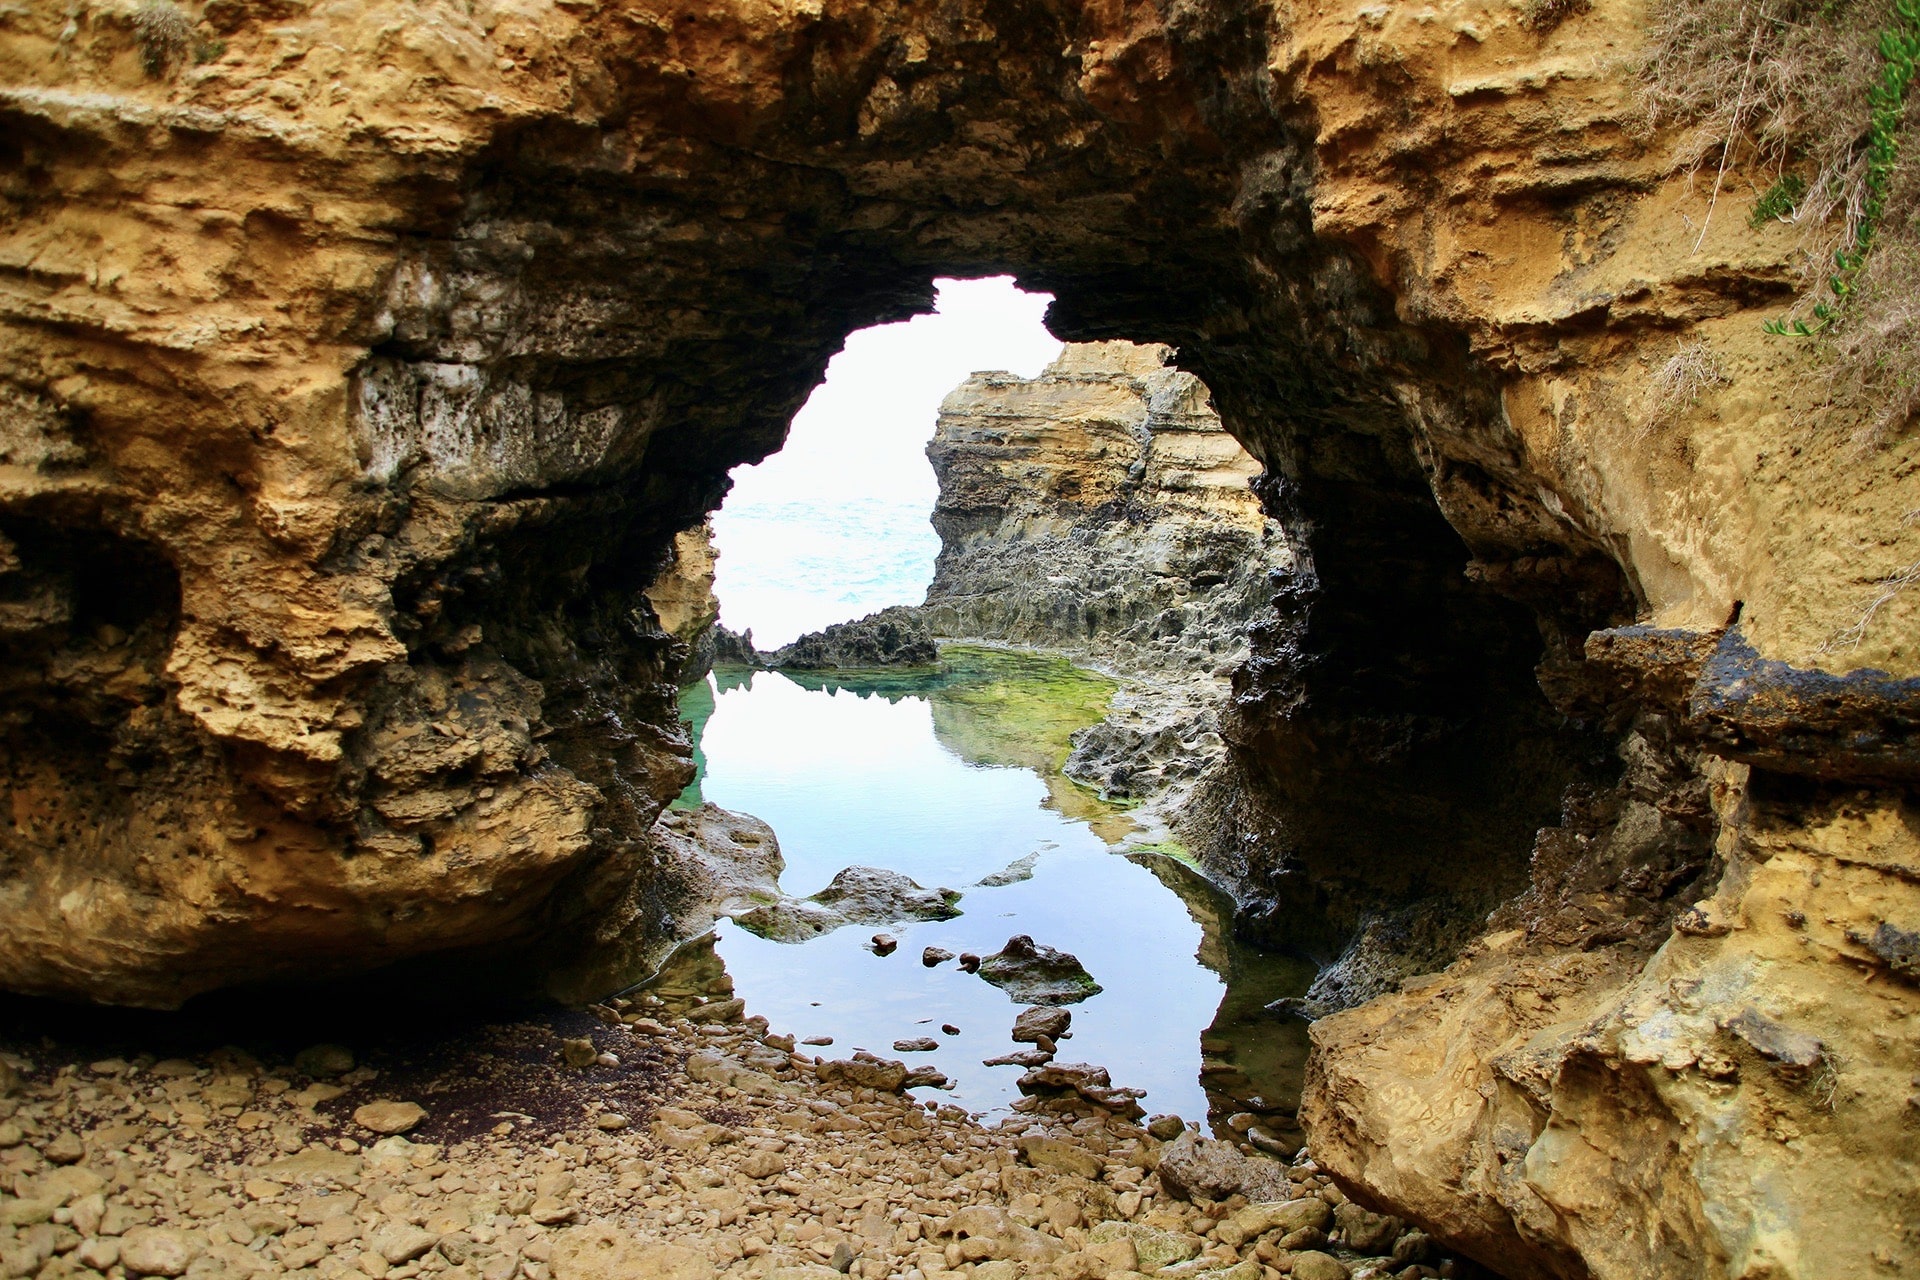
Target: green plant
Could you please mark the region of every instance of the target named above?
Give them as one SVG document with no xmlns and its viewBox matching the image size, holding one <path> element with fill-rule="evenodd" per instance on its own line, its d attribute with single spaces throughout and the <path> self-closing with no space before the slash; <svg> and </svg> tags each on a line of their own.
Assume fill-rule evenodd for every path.
<svg viewBox="0 0 1920 1280">
<path fill-rule="evenodd" d="M 136 38 L 140 48 L 143 68 L 150 77 L 157 79 L 166 77 L 192 48 L 192 24 L 184 12 L 169 0 L 144 0 L 131 18 Z"/>
<path fill-rule="evenodd" d="M 1781 176 L 1756 202 L 1749 219 L 1749 226 L 1756 229 L 1771 221 L 1790 219 L 1808 192 L 1807 184 L 1803 177 L 1789 173 Z"/>
<path fill-rule="evenodd" d="M 1826 280 L 1835 300 L 1814 305 L 1814 326 L 1799 319 L 1767 322 L 1768 333 L 1807 337 L 1834 324 L 1857 292 L 1857 281 L 1885 213 L 1898 159 L 1907 98 L 1920 50 L 1920 0 L 1893 0 L 1894 24 L 1881 31 L 1877 45 L 1882 64 L 1880 77 L 1869 90 L 1870 111 L 1865 176 L 1865 200 L 1850 243 L 1835 251 L 1836 270 Z"/>
</svg>

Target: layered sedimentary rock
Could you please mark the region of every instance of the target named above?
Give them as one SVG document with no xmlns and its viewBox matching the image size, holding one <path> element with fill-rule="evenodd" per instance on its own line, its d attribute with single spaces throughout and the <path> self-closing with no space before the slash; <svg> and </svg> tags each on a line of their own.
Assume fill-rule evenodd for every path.
<svg viewBox="0 0 1920 1280">
<path fill-rule="evenodd" d="M 1076 650 L 1125 668 L 1228 673 L 1245 655 L 1248 624 L 1268 608 L 1279 577 L 1292 565 L 1285 538 L 1249 487 L 1261 467 L 1226 430 L 1198 378 L 1169 366 L 1166 347 L 1106 342 L 1070 345 L 1038 378 L 1028 380 L 1001 373 L 976 374 L 944 400 L 928 452 L 941 488 L 932 519 L 943 543 L 923 611 L 939 634 Z"/>
<path fill-rule="evenodd" d="M 1298 557 L 1276 617 L 1255 625 L 1228 726 L 1243 779 L 1212 855 L 1267 903 L 1274 931 L 1376 899 L 1402 912 L 1379 927 L 1454 936 L 1502 897 L 1500 932 L 1440 980 L 1324 1020 L 1309 1117 L 1316 1154 L 1352 1188 L 1515 1275 L 1880 1275 L 1920 1269 L 1895 1171 L 1913 1160 L 1909 1078 L 1920 1037 L 1908 944 L 1920 914 L 1910 835 L 1917 592 L 1894 590 L 1920 558 L 1915 436 L 1862 455 L 1824 404 L 1818 346 L 1767 337 L 1796 288 L 1794 231 L 1726 207 L 1770 179 L 1730 152 L 1723 182 L 1701 183 L 1637 114 L 1641 6 L 1135 4 L 541 3 L 334 0 L 168 7 L 154 16 L 117 4 L 10 6 L 0 18 L 0 628 L 4 628 L 0 981 L 17 990 L 163 1004 L 218 985 L 532 946 L 582 925 L 668 931 L 682 882 L 649 830 L 689 772 L 670 685 L 682 652 L 643 599 L 674 538 L 717 504 L 727 468 L 765 455 L 846 331 L 927 307 L 932 274 L 1010 271 L 1058 296 L 1049 321 L 1062 338 L 1170 343 L 1269 477 L 1261 493 Z M 1623 669 L 1587 640 L 1639 624 L 1710 660 Z M 1723 375 L 1678 409 L 1651 411 L 1663 368 L 1688 344 L 1705 344 Z"/>
<path fill-rule="evenodd" d="M 1107 718 L 1079 735 L 1066 772 L 1111 797 L 1145 799 L 1152 830 L 1180 825 L 1197 787 L 1227 786 L 1219 713 L 1228 696 L 1226 677 L 1246 659 L 1249 625 L 1264 614 L 1293 564 L 1289 544 L 1250 487 L 1261 467 L 1226 430 L 1198 378 L 1168 366 L 1169 348 L 1117 341 L 1070 345 L 1037 379 L 980 372 L 945 398 L 927 452 L 941 487 L 932 518 L 943 544 L 922 612 L 939 635 L 1057 649 L 1130 677 Z"/>
</svg>

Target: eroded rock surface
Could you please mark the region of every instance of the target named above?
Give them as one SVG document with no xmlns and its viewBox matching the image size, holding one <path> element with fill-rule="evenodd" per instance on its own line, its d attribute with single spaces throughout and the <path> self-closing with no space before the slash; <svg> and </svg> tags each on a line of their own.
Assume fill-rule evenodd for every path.
<svg viewBox="0 0 1920 1280">
<path fill-rule="evenodd" d="M 925 619 L 912 607 L 892 607 L 853 621 L 830 625 L 819 632 L 810 633 L 756 660 L 775 668 L 801 670 L 854 670 L 905 667 L 932 667 L 938 663 L 938 649 Z"/>
</svg>

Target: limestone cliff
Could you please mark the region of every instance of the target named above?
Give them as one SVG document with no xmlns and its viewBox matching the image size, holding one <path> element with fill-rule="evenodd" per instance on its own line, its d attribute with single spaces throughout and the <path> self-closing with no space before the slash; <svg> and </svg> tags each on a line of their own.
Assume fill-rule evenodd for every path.
<svg viewBox="0 0 1920 1280">
<path fill-rule="evenodd" d="M 1027 380 L 1000 373 L 978 373 L 944 400 L 928 450 L 940 487 L 932 519 L 943 545 L 922 612 L 938 635 L 1060 650 L 1129 678 L 1107 719 L 1079 734 L 1066 772 L 1112 797 L 1145 799 L 1151 834 L 1180 825 L 1197 787 L 1225 785 L 1219 713 L 1229 694 L 1226 677 L 1246 659 L 1249 624 L 1264 614 L 1293 564 L 1288 542 L 1250 487 L 1261 467 L 1224 428 L 1201 382 L 1169 365 L 1167 347 L 1116 342 L 1070 344 L 1038 378 Z"/>
<path fill-rule="evenodd" d="M 1920 471 L 1910 430 L 1863 454 L 1826 404 L 1818 345 L 1768 337 L 1797 289 L 1794 230 L 1725 207 L 1771 179 L 1732 148 L 1711 184 L 1672 135 L 1646 132 L 1635 85 L 1648 23 L 1641 3 L 1391 5 L 855 0 L 276 0 L 266 3 L 91 0 L 0 10 L 0 777 L 0 982 L 16 990 L 165 1005 L 217 985 L 536 947 L 556 935 L 670 932 L 685 879 L 649 831 L 690 770 L 671 695 L 677 647 L 641 600 L 675 537 L 717 505 L 729 467 L 766 455 L 846 331 L 927 307 L 932 275 L 1011 271 L 1058 296 L 1049 321 L 1062 338 L 1170 343 L 1268 476 L 1261 493 L 1298 557 L 1276 616 L 1254 626 L 1227 726 L 1244 779 L 1220 846 L 1284 922 L 1372 898 L 1458 931 L 1503 898 L 1500 929 L 1443 978 L 1320 1022 L 1313 1148 L 1342 1181 L 1513 1275 L 1875 1276 L 1914 1271 L 1910 1073 L 1920 1039 L 1909 937 L 1920 929 L 1916 730 Z M 1703 348 L 1718 376 L 1670 404 L 1662 371 Z"/>
<path fill-rule="evenodd" d="M 1247 625 L 1264 611 L 1291 561 L 1284 537 L 1248 486 L 1261 469 L 1219 421 L 1204 386 L 1192 375 L 1167 367 L 1167 348 L 1108 342 L 1070 345 L 1037 379 L 977 373 L 944 401 L 928 451 L 941 487 L 932 518 L 943 544 L 923 610 L 939 635 L 1074 649 L 1128 670 L 1229 672 L 1245 658 Z"/>
</svg>

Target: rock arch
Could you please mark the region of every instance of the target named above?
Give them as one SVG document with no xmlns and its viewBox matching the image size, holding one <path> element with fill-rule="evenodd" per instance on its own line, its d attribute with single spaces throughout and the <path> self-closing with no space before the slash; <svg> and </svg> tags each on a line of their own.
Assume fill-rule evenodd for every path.
<svg viewBox="0 0 1920 1280">
<path fill-rule="evenodd" d="M 1886 465 L 1845 481 L 1839 445 L 1798 425 L 1811 392 L 1794 360 L 1750 335 L 1793 289 L 1788 244 L 1723 217 L 1699 243 L 1674 231 L 1685 176 L 1632 132 L 1635 5 L 1605 0 L 1546 33 L 1499 4 L 1436 12 L 1188 1 L 663 4 L 341 3 L 208 6 L 206 63 L 156 81 L 112 14 L 11 13 L 4 45 L 5 513 L 131 537 L 178 576 L 179 611 L 136 674 L 165 697 L 85 711 L 109 737 L 144 715 L 163 751 L 115 778 L 125 817 L 91 822 L 99 776 L 26 784 L 58 723 L 43 692 L 102 652 L 102 634 L 23 614 L 11 629 L 7 770 L 15 800 L 0 888 L 0 981 L 13 989 L 163 1005 L 227 981 L 507 949 L 597 919 L 666 932 L 680 889 L 646 833 L 686 770 L 667 682 L 675 651 L 640 601 L 670 538 L 716 504 L 727 467 L 768 453 L 844 332 L 928 306 L 932 275 L 1010 271 L 1055 294 L 1058 335 L 1171 343 L 1272 478 L 1264 496 L 1300 541 L 1306 565 L 1236 687 L 1244 794 L 1222 805 L 1216 862 L 1266 902 L 1273 930 L 1312 915 L 1365 940 L 1331 1006 L 1449 957 L 1500 901 L 1498 926 L 1613 966 L 1580 978 L 1581 999 L 1630 986 L 1708 861 L 1717 821 L 1749 804 L 1745 783 L 1698 747 L 1816 787 L 1765 791 L 1777 837 L 1832 820 L 1821 782 L 1912 780 L 1912 657 L 1895 637 L 1859 652 L 1897 674 L 1821 692 L 1822 720 L 1792 668 L 1833 625 L 1850 569 L 1831 544 L 1920 505 L 1911 472 Z M 1325 1023 L 1322 1127 L 1343 1176 L 1436 1223 L 1464 1198 L 1475 1210 L 1442 1231 L 1524 1269 L 1578 1273 L 1549 1191 L 1462 1185 L 1504 1138 L 1465 1125 L 1438 1164 L 1400 1166 L 1367 1057 Z M 1712 337 L 1739 366 L 1738 389 L 1650 443 L 1641 410 L 1650 362 L 1681 334 Z M 1484 1009 L 1458 1035 L 1496 1047 L 1519 1032 Z M 1798 502 L 1838 498 L 1837 525 L 1779 518 Z M 1724 1254 L 1739 1227 L 1693 1223 Z M 24 600 L 34 567 L 7 569 Z"/>
</svg>

